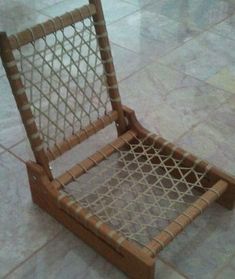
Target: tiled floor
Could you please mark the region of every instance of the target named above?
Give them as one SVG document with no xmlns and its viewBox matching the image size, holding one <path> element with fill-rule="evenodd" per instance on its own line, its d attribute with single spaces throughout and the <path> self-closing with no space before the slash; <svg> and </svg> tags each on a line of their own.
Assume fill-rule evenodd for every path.
<svg viewBox="0 0 235 279">
<path fill-rule="evenodd" d="M 219 166 L 231 174 L 235 173 L 235 0 L 103 0 L 120 86 L 123 102 L 135 108 L 139 119 L 145 126 Z M 32 203 L 29 190 L 25 168 L 23 162 L 31 157 L 31 153 L 3 70 L 0 65 L 0 278 L 125 278 L 125 276 Z M 215 204 L 162 253 L 157 263 L 158 278 L 176 279 L 181 278 L 207 279 L 215 278 L 226 279 L 235 277 L 235 211 L 228 211 Z M 76 7 L 86 0 L 16 0 L 6 1 L 0 0 L 0 29 L 12 33 Z"/>
</svg>

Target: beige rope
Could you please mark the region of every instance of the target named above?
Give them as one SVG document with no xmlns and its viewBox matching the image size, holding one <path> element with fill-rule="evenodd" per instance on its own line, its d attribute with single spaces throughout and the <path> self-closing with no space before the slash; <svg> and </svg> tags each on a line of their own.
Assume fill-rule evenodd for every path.
<svg viewBox="0 0 235 279">
<path fill-rule="evenodd" d="M 105 161 L 89 170 L 82 176 L 76 179 L 75 183 L 66 186 L 67 191 L 76 198 L 83 208 L 87 208 L 92 212 L 103 222 L 108 224 L 127 238 L 144 246 L 147 243 L 160 231 L 164 231 L 174 238 L 174 234 L 170 231 L 165 229 L 169 223 L 173 221 L 183 229 L 184 224 L 175 219 L 181 214 L 191 222 L 191 217 L 187 214 L 183 212 L 191 206 L 200 211 L 200 208 L 193 204 L 201 195 L 193 190 L 195 186 L 203 191 L 208 190 L 203 183 L 203 179 L 207 174 L 207 170 L 204 172 L 199 172 L 196 167 L 199 161 L 191 166 L 185 166 L 181 164 L 189 154 L 187 154 L 180 159 L 175 159 L 174 154 L 177 148 L 172 148 L 172 151 L 166 154 L 162 151 L 171 143 L 166 142 L 159 148 L 155 148 L 155 143 L 151 141 L 152 134 L 148 134 L 145 138 L 141 139 L 136 137 L 129 143 L 123 139 L 126 145 L 120 149 L 115 146 L 111 145 L 117 152 L 110 156 L 107 162 Z M 178 171 L 178 176 L 174 177 L 171 171 Z M 190 175 L 195 179 L 191 181 L 187 178 Z M 159 244 L 165 246 L 157 239 L 153 239 Z"/>
<path fill-rule="evenodd" d="M 39 25 L 44 34 L 43 38 L 35 40 L 34 32 L 28 28 L 34 42 L 14 50 L 17 65 L 20 71 L 20 75 L 14 75 L 10 78 L 17 81 L 21 76 L 24 86 L 24 90 L 22 89 L 15 93 L 19 95 L 26 92 L 35 120 L 44 143 L 44 148 L 47 150 L 55 146 L 77 132 L 82 130 L 86 133 L 85 127 L 104 115 L 108 112 L 111 107 L 109 98 L 107 92 L 107 86 L 104 82 L 104 70 L 100 55 L 100 50 L 97 42 L 97 38 L 92 17 L 90 17 L 48 35 L 47 36 L 44 24 Z M 64 25 L 63 18 L 59 17 L 51 20 L 52 26 L 59 22 Z M 14 67 L 16 62 L 12 61 L 8 63 L 8 67 Z M 72 13 L 68 13 L 74 23 L 75 20 Z M 15 36 L 16 42 L 20 45 L 19 38 Z M 101 50 L 104 51 L 109 51 L 109 47 Z M 102 34 L 103 37 L 108 34 Z"/>
</svg>

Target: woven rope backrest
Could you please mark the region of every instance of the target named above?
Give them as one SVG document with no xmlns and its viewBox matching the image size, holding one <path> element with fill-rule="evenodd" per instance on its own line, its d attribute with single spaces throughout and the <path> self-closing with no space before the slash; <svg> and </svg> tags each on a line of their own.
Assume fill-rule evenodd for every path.
<svg viewBox="0 0 235 279">
<path fill-rule="evenodd" d="M 32 42 L 14 50 L 14 54 L 30 105 L 41 137 L 42 137 L 45 149 L 51 148 L 55 145 L 65 140 L 71 135 L 78 131 L 83 129 L 91 123 L 106 114 L 110 110 L 109 103 L 109 97 L 107 93 L 105 74 L 104 68 L 101 60 L 99 47 L 92 17 L 87 17 L 81 21 L 73 23 L 60 30 L 44 36 L 38 39 L 34 39 L 34 34 L 32 31 Z M 65 26 L 62 17 L 60 17 L 61 26 Z M 43 24 L 41 25 L 42 31 L 46 34 Z M 20 46 L 19 37 L 15 38 Z M 73 13 L 69 13 L 73 22 Z M 55 21 L 50 21 L 55 25 Z"/>
<path fill-rule="evenodd" d="M 124 133 L 127 128 L 119 94 L 116 76 L 101 4 L 101 0 L 89 0 L 89 4 L 14 35 L 7 37 L 6 33 L 0 31 L 0 52 L 5 70 L 32 148 L 37 162 L 43 166 L 50 178 L 53 178 L 49 166 L 49 161 L 54 160 L 66 151 L 114 121 L 116 122 L 118 134 Z"/>
</svg>

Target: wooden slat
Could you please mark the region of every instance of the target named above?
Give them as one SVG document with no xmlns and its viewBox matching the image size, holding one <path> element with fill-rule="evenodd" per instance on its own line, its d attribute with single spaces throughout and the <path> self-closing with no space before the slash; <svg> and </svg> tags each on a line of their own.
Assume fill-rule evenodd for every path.
<svg viewBox="0 0 235 279">
<path fill-rule="evenodd" d="M 228 183 L 222 180 L 220 180 L 210 189 L 200 197 L 180 215 L 174 220 L 161 232 L 148 243 L 143 249 L 154 257 L 182 231 L 198 216 L 212 203 L 220 197 L 226 190 L 228 186 Z"/>
<path fill-rule="evenodd" d="M 41 24 L 38 24 L 31 28 L 24 31 L 18 33 L 9 37 L 10 44 L 12 49 L 15 49 L 23 46 L 33 41 L 41 38 L 52 33 L 62 29 L 76 22 L 78 22 L 84 20 L 84 19 L 93 15 L 96 13 L 96 9 L 94 5 L 90 4 L 91 5 L 86 5 L 78 9 L 76 9 L 59 17 L 56 17 Z"/>
<path fill-rule="evenodd" d="M 14 58 L 7 35 L 1 31 L 0 36 L 0 52 L 3 63 L 12 91 L 14 97 L 23 123 L 24 123 L 25 128 L 30 144 L 35 156 L 37 163 L 41 164 L 47 173 L 51 180 L 52 176 L 49 166 L 49 162 L 43 147 L 43 143 L 39 135 L 39 132 L 34 119 L 25 90 L 24 86 L 20 77 L 19 71 Z"/>
<path fill-rule="evenodd" d="M 84 216 L 85 210 L 79 217 L 76 213 L 76 207 L 67 205 L 64 199 L 65 204 L 64 204 L 62 209 L 58 204 L 58 191 L 52 188 L 49 180 L 41 168 L 34 163 L 30 162 L 27 165 L 29 175 L 30 185 L 34 202 L 64 225 L 88 244 L 95 249 L 109 261 L 114 264 L 122 270 L 127 273 L 130 278 L 143 279 L 141 278 L 150 279 L 154 279 L 154 272 L 155 260 L 147 254 L 139 247 L 134 243 L 124 240 L 121 244 L 118 250 L 116 248 L 118 243 L 116 243 L 115 239 L 108 238 L 107 234 L 112 229 L 107 225 L 103 224 L 99 231 L 97 231 L 97 219 L 94 215 L 86 221 L 86 213 Z"/>
<path fill-rule="evenodd" d="M 50 161 L 54 160 L 78 144 L 84 141 L 102 129 L 106 127 L 113 122 L 116 121 L 118 116 L 116 111 L 113 111 L 95 121 L 91 124 L 84 128 L 80 131 L 72 135 L 62 142 L 49 149 L 48 149 L 47 153 L 46 153 Z"/>
<path fill-rule="evenodd" d="M 95 24 L 95 28 L 100 49 L 100 53 L 105 71 L 108 91 L 113 110 L 116 110 L 118 113 L 117 128 L 119 135 L 123 133 L 127 130 L 127 125 L 124 117 L 124 113 L 122 107 L 121 102 L 116 75 L 115 69 L 114 65 L 108 36 L 103 13 L 101 2 L 100 0 L 89 0 L 90 4 L 94 4 L 96 7 L 96 14 L 93 15 L 93 19 Z"/>
<path fill-rule="evenodd" d="M 58 189 L 73 181 L 75 177 L 76 178 L 77 178 L 90 169 L 105 159 L 117 150 L 126 144 L 126 142 L 129 142 L 136 137 L 136 132 L 129 130 L 129 131 L 125 133 L 109 144 L 105 146 L 88 158 L 84 160 L 70 169 L 60 176 L 56 178 L 53 182 L 53 186 Z"/>
</svg>

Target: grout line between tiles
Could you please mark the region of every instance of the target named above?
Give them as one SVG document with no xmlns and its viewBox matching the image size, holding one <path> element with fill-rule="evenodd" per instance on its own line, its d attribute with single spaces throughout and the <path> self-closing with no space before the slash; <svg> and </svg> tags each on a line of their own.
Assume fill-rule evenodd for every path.
<svg viewBox="0 0 235 279">
<path fill-rule="evenodd" d="M 2 279 L 6 279 L 7 278 L 15 271 L 29 260 L 35 255 L 48 245 L 49 243 L 53 241 L 57 238 L 58 238 L 61 233 L 63 232 L 63 228 L 61 228 L 53 237 L 45 242 L 42 246 L 37 249 L 31 254 L 29 255 L 31 256 L 26 257 L 23 261 L 18 264 L 6 274 L 2 277 Z"/>
<path fill-rule="evenodd" d="M 156 61 L 148 65 L 154 65 L 152 64 L 156 63 L 167 68 L 167 67 L 174 71 L 178 72 L 187 76 L 193 78 L 198 81 L 202 82 L 218 90 L 221 90 L 230 94 L 231 94 L 228 99 L 234 94 L 233 92 L 226 90 L 215 85 L 208 82 L 208 80 L 204 80 L 187 73 L 186 73 L 183 71 L 174 67 L 171 65 L 167 65 L 159 61 Z"/>
<path fill-rule="evenodd" d="M 218 90 L 221 90 L 230 94 L 232 94 L 226 98 L 225 99 L 224 101 L 218 104 L 218 106 L 217 106 L 204 117 L 197 122 L 193 124 L 190 128 L 174 140 L 173 142 L 176 143 L 181 139 L 187 134 L 191 131 L 193 130 L 199 125 L 204 122 L 207 118 L 212 116 L 215 112 L 217 110 L 222 106 L 224 105 L 233 97 L 232 93 L 226 90 L 222 89 L 210 84 L 203 80 L 201 80 L 191 75 L 189 75 L 181 71 L 175 69 L 167 65 L 163 64 L 160 62 L 152 62 L 148 64 L 144 66 L 142 66 L 144 67 L 133 72 L 126 77 L 120 80 L 120 82 L 122 82 L 130 78 L 135 74 L 142 71 L 149 66 L 154 64 L 156 63 L 165 67 L 171 69 L 175 71 L 183 74 L 194 79 L 204 83 Z M 121 91 L 120 94 L 122 93 Z"/>
<path fill-rule="evenodd" d="M 4 151 L 0 153 L 0 155 L 5 154 L 3 153 L 8 152 L 9 153 L 21 162 L 25 164 L 26 164 L 26 161 L 16 154 L 9 149 L 5 148 L 1 143 L 0 146 Z"/>
<path fill-rule="evenodd" d="M 227 262 L 226 260 L 226 262 L 222 267 L 217 270 L 214 276 L 214 278 L 217 278 L 218 275 L 231 264 L 231 262 L 235 257 L 235 252 L 230 258 Z M 235 273 L 235 268 L 233 267 L 231 267 L 234 271 Z"/>
<path fill-rule="evenodd" d="M 221 90 L 230 94 L 231 94 L 227 99 L 227 100 L 232 97 L 233 92 L 223 89 L 215 85 L 211 84 L 206 80 L 200 79 L 199 78 L 189 74 L 185 72 L 170 65 L 167 65 L 159 61 L 162 57 L 159 57 L 161 58 L 155 60 L 155 61 L 150 58 L 148 63 L 142 67 L 135 71 L 134 71 L 131 73 L 126 77 L 119 80 L 119 82 L 121 82 L 129 78 L 135 74 L 154 64 L 158 64 L 165 67 L 177 72 L 178 72 L 187 76 L 193 78 L 198 81 L 202 82 L 216 89 Z M 133 53 L 138 55 L 139 53 L 122 46 L 115 42 L 111 41 L 112 44 L 116 46 L 129 51 Z"/>
<path fill-rule="evenodd" d="M 175 265 L 170 262 L 167 261 L 160 256 L 157 257 L 163 262 L 163 263 L 167 265 L 171 268 L 181 276 L 185 278 L 185 279 L 189 279 L 190 278 L 186 276 L 182 271 L 178 270 L 178 269 Z"/>
<path fill-rule="evenodd" d="M 137 12 L 138 12 L 142 9 L 140 8 L 134 11 L 129 14 L 123 16 L 118 19 L 115 20 L 110 22 L 106 22 L 106 26 L 108 26 L 118 22 L 123 19 L 136 13 Z"/>
<path fill-rule="evenodd" d="M 172 52 L 179 48 L 180 48 L 189 42 L 197 38 L 207 32 L 214 33 L 210 31 L 212 29 L 217 25 L 225 21 L 233 15 L 231 14 L 226 17 L 220 21 L 214 24 L 203 30 L 193 37 L 180 45 L 175 47 L 165 54 L 161 56 L 157 57 L 149 57 L 149 63 L 144 66 L 140 69 L 132 73 L 127 77 L 119 81 L 122 81 L 128 78 L 134 74 L 155 63 L 159 63 L 159 64 L 184 74 L 195 79 L 199 81 L 201 81 L 217 89 L 222 90 L 231 94 L 233 93 L 229 91 L 224 89 L 223 89 L 211 84 L 205 80 L 200 79 L 192 75 L 188 74 L 181 70 L 176 68 L 171 65 L 166 65 L 159 61 L 160 60 L 171 53 Z M 141 55 L 141 53 L 137 52 L 132 49 L 130 49 L 127 47 L 123 46 L 118 43 L 111 40 L 112 44 L 116 45 L 117 46 L 130 51 L 138 55 Z M 139 12 L 139 10 L 127 16 L 126 17 L 131 15 L 137 12 Z M 181 21 L 175 20 L 174 21 L 181 23 Z M 147 6 L 153 5 L 155 4 L 151 3 Z M 144 10 L 143 7 L 140 10 Z M 219 36 L 221 35 L 215 34 Z M 120 18 L 118 21 L 121 20 Z M 228 37 L 225 38 L 229 39 Z M 235 11 L 234 14 L 235 16 Z"/>
<path fill-rule="evenodd" d="M 131 15 L 141 10 L 142 9 L 137 7 L 138 6 L 134 6 L 134 7 L 136 7 L 138 8 L 132 12 L 130 12 L 130 13 L 119 18 L 113 21 L 109 22 L 107 20 L 106 25 L 107 26 L 117 22 L 122 19 Z M 50 18 L 52 18 L 56 17 L 56 16 L 52 16 L 46 13 L 45 14 L 43 10 L 49 8 L 50 6 L 50 8 L 54 6 L 55 5 L 50 5 L 36 11 L 39 12 L 41 14 Z M 132 4 L 128 3 L 124 1 L 122 1 L 123 3 L 130 4 L 133 8 L 133 6 Z M 58 2 L 58 4 L 66 1 L 61 0 L 63 1 Z M 57 15 L 58 16 L 62 15 L 64 13 L 62 12 L 61 14 Z M 79 7 L 78 5 L 77 9 Z M 70 10 L 72 10 L 71 8 Z"/>
<path fill-rule="evenodd" d="M 133 2 L 126 0 L 121 0 L 126 3 L 127 3 L 136 7 L 140 7 L 140 9 L 144 9 L 149 6 L 154 4 L 154 2 L 150 2 L 143 5 L 144 6 L 140 6 L 138 5 L 133 3 Z"/>
<path fill-rule="evenodd" d="M 230 17 L 233 15 L 228 15 L 228 16 L 216 23 L 204 29 L 200 29 L 199 32 L 199 33 L 192 37 L 188 40 L 170 50 L 168 52 L 161 56 L 157 57 L 150 57 L 149 59 L 154 62 L 159 62 L 159 60 L 170 54 L 172 52 L 180 48 L 189 42 L 198 38 L 198 37 L 203 35 L 204 33 L 209 32 L 214 33 L 210 31 L 212 29 L 217 25 L 225 21 Z M 113 22 L 110 24 L 108 25 L 111 25 L 118 22 L 119 21 L 140 11 L 141 10 L 146 10 L 143 8 L 147 7 L 145 6 L 136 11 L 119 19 L 118 20 Z M 117 45 L 118 46 L 126 49 L 135 53 L 139 55 L 141 55 L 141 53 L 137 52 L 132 49 L 127 48 L 129 47 L 124 47 L 115 42 L 115 44 L 112 40 L 112 43 Z M 182 23 L 182 21 L 171 19 L 172 20 L 179 23 Z M 146 6 L 149 6 L 154 5 L 154 3 L 151 3 Z M 175 68 L 173 66 L 172 69 L 179 70 Z M 168 18 L 170 17 L 163 15 L 164 16 Z M 216 34 L 216 35 L 220 36 L 221 35 Z M 142 36 L 144 40 L 145 37 Z M 154 39 L 152 39 L 150 40 L 154 41 Z M 162 15 L 160 12 L 159 15 Z"/>
<path fill-rule="evenodd" d="M 157 61 L 162 58 L 168 55 L 172 52 L 181 47 L 187 43 L 202 35 L 203 33 L 207 32 L 207 29 L 203 30 L 204 29 L 199 29 L 199 30 L 198 34 L 197 34 L 181 44 L 177 46 L 176 46 L 163 55 L 158 57 L 150 57 L 151 60 L 156 62 Z M 123 17 L 109 24 L 110 26 L 115 23 L 117 23 L 121 20 L 138 12 L 142 10 L 146 10 L 144 8 L 140 8 L 134 12 Z M 178 21 L 174 19 L 172 19 L 166 16 L 161 14 L 162 13 L 158 13 L 158 14 L 170 19 L 171 20 L 178 23 L 183 23 L 180 21 Z M 137 54 L 142 55 L 142 53 L 141 52 L 137 52 L 126 47 L 122 47 L 133 52 Z M 142 40 L 147 39 L 153 41 L 158 41 L 152 38 L 147 38 L 142 35 L 140 36 L 144 39 Z M 116 44 L 120 46 L 117 42 Z M 150 3 L 149 7 L 151 5 Z M 112 43 L 114 43 L 113 40 Z"/>
<path fill-rule="evenodd" d="M 222 106 L 226 104 L 231 97 L 230 95 L 230 97 L 225 100 L 225 101 L 221 103 L 211 111 L 204 117 L 194 124 L 186 131 L 176 138 L 173 142 L 177 144 L 182 138 L 190 132 L 191 132 L 197 127 L 201 124 L 205 122 L 206 122 L 206 120 L 210 117 Z"/>
<path fill-rule="evenodd" d="M 0 147 L 5 150 L 1 151 L 3 152 L 0 152 L 0 155 L 7 151 L 8 151 L 13 148 L 17 146 L 17 145 L 21 143 L 26 139 L 28 138 L 25 137 L 19 141 L 8 147 L 6 147 L 2 144 L 0 142 Z"/>
<path fill-rule="evenodd" d="M 43 15 L 44 15 L 46 14 L 41 13 L 41 10 L 45 9 L 50 8 L 57 5 L 57 4 L 61 4 L 60 3 L 69 1 L 70 0 L 64 1 L 66 0 L 61 0 L 53 4 L 51 4 L 47 6 L 41 7 L 43 8 L 36 9 L 36 11 L 42 14 Z M 49 18 L 50 16 L 47 15 L 45 16 L 48 16 Z"/>
<path fill-rule="evenodd" d="M 229 15 L 222 20 L 216 23 L 211 26 L 210 26 L 201 32 L 200 32 L 196 35 L 179 46 L 176 47 L 165 54 L 161 56 L 157 57 L 156 56 L 156 60 L 152 59 L 156 62 L 168 67 L 172 69 L 180 72 L 192 77 L 196 79 L 204 82 L 219 89 L 222 89 L 217 87 L 213 85 L 212 85 L 205 80 L 200 79 L 192 75 L 188 74 L 181 70 L 171 65 L 161 63 L 159 60 L 160 60 L 176 50 L 180 48 L 189 42 L 190 42 L 195 39 L 196 39 L 200 36 L 204 35 L 207 32 L 214 34 L 223 38 L 227 38 L 229 40 L 234 41 L 228 37 L 226 37 L 211 31 L 214 27 L 225 21 L 233 15 Z M 179 22 L 178 20 L 177 22 Z M 225 89 L 224 91 L 226 91 Z M 227 92 L 229 92 L 228 90 Z"/>
</svg>

